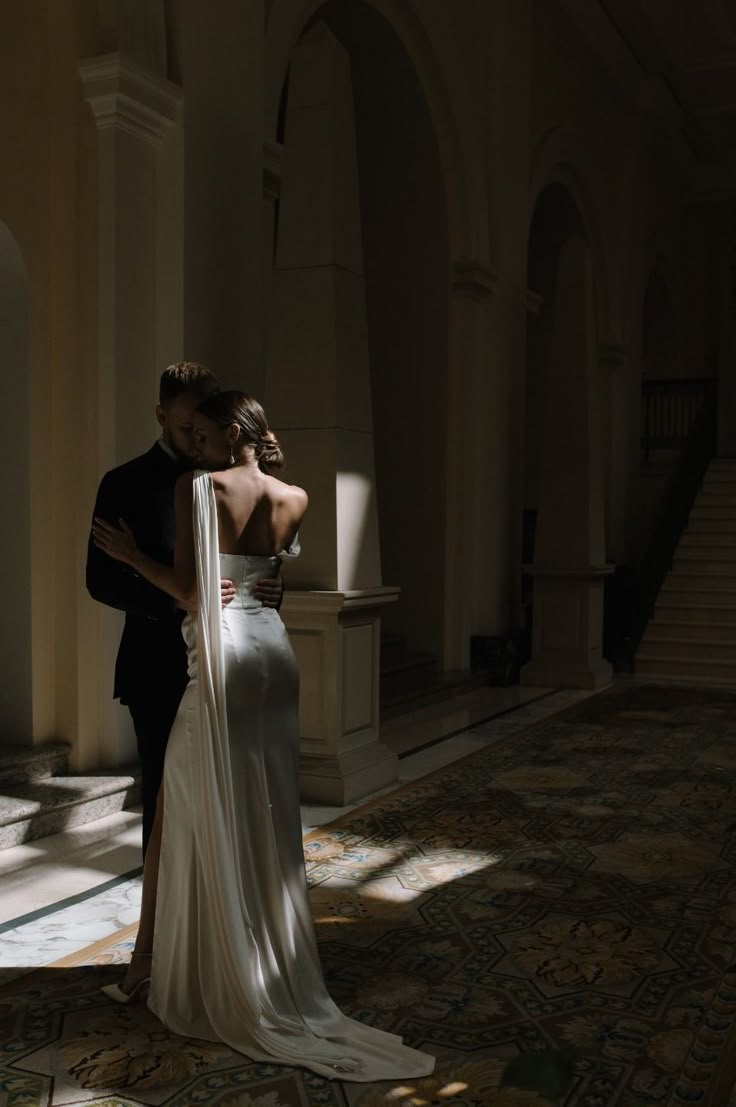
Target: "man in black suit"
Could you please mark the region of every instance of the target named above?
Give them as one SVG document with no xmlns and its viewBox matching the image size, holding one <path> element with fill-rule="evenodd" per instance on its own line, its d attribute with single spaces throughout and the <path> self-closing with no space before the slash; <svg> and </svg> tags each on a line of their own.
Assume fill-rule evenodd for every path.
<svg viewBox="0 0 736 1107">
<path fill-rule="evenodd" d="M 157 795 L 162 779 L 166 743 L 187 681 L 187 657 L 181 627 L 185 612 L 165 593 L 148 583 L 128 566 L 112 558 L 96 547 L 90 534 L 86 572 L 86 586 L 93 599 L 125 612 L 125 624 L 115 666 L 114 697 L 127 706 L 133 720 L 141 768 L 143 815 L 143 847 L 144 857 L 154 819 Z M 174 491 L 178 476 L 195 463 L 192 415 L 200 401 L 220 389 L 214 375 L 198 363 L 184 362 L 168 367 L 161 376 L 157 414 L 162 436 L 146 453 L 106 473 L 99 486 L 93 515 L 119 526 L 122 519 L 132 529 L 138 548 L 162 563 L 173 565 L 175 533 Z M 283 587 L 280 578 L 261 582 L 255 594 L 267 606 L 279 607 Z M 234 596 L 233 582 L 222 581 L 223 604 Z"/>
</svg>

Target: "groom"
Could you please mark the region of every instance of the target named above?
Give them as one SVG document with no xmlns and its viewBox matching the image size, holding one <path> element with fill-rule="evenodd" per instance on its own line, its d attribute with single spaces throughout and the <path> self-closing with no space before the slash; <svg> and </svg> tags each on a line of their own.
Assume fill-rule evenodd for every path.
<svg viewBox="0 0 736 1107">
<path fill-rule="evenodd" d="M 187 680 L 187 652 L 180 628 L 185 614 L 168 595 L 151 585 L 129 567 L 100 551 L 89 536 L 86 572 L 86 586 L 93 599 L 125 612 L 125 624 L 116 660 L 114 694 L 129 709 L 134 725 L 141 768 L 143 815 L 143 848 L 144 858 L 154 819 L 157 794 L 161 783 L 167 741 Z M 220 389 L 212 372 L 196 362 L 182 362 L 168 367 L 161 376 L 156 415 L 162 435 L 146 453 L 106 473 L 99 486 L 93 515 L 118 526 L 122 518 L 130 527 L 140 549 L 161 563 L 173 564 L 175 533 L 174 491 L 178 476 L 195 465 L 193 415 L 200 402 Z M 283 586 L 280 578 L 260 581 L 254 595 L 266 606 L 279 607 Z M 235 596 L 232 582 L 222 581 L 223 603 Z"/>
</svg>

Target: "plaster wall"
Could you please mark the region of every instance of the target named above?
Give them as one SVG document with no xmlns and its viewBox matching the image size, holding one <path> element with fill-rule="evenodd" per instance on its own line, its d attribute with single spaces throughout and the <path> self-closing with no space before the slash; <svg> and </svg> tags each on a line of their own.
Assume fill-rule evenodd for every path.
<svg viewBox="0 0 736 1107">
<path fill-rule="evenodd" d="M 83 594 L 83 562 L 80 558 L 86 536 L 86 495 L 89 483 L 89 409 L 90 337 L 95 331 L 94 270 L 82 264 L 94 242 L 96 202 L 88 170 L 95 130 L 83 103 L 77 73 L 78 58 L 94 43 L 96 16 L 94 3 L 75 4 L 72 15 L 60 5 L 33 0 L 25 5 L 12 5 L 4 12 L 0 56 L 4 92 L 0 100 L 0 131 L 8 155 L 0 181 L 0 216 L 18 246 L 27 275 L 29 332 L 25 410 L 18 409 L 16 431 L 24 426 L 14 478 L 25 490 L 28 506 L 27 543 L 31 590 L 26 597 L 29 604 L 33 698 L 31 732 L 6 738 L 38 741 L 59 735 L 74 737 L 77 723 L 77 639 Z M 22 566 L 17 579 L 22 590 Z"/>
</svg>

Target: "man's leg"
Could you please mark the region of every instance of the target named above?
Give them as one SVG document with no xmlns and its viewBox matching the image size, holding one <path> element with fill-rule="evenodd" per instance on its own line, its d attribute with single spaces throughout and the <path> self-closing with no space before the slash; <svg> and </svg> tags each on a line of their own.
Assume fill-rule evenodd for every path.
<svg viewBox="0 0 736 1107">
<path fill-rule="evenodd" d="M 143 814 L 143 855 L 144 859 L 153 828 L 156 812 L 156 802 L 162 780 L 166 748 L 170 732 L 179 706 L 180 696 L 160 695 L 154 699 L 136 701 L 128 704 L 136 735 L 141 772 L 141 783 Z"/>
</svg>

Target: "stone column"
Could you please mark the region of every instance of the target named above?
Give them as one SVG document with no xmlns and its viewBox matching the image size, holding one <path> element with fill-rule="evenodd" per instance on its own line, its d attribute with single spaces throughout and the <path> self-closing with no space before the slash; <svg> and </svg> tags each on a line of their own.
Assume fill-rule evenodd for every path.
<svg viewBox="0 0 736 1107">
<path fill-rule="evenodd" d="M 579 236 L 573 236 L 560 251 L 545 380 L 545 421 L 543 431 L 543 464 L 540 479 L 534 566 L 529 567 L 535 578 L 532 661 L 522 669 L 522 683 L 531 685 L 600 688 L 611 680 L 611 666 L 602 656 L 603 582 L 611 567 L 605 563 L 604 511 L 599 402 L 593 332 L 592 287 L 588 246 Z"/>
<path fill-rule="evenodd" d="M 179 118 L 181 89 L 117 52 L 87 60 L 79 67 L 85 94 L 97 123 L 98 176 L 98 371 L 95 401 L 89 404 L 96 429 L 95 460 L 98 475 L 148 448 L 157 431 L 153 416 L 160 365 L 162 327 L 170 337 L 170 290 L 161 286 L 169 274 L 161 229 L 168 212 L 177 208 L 173 201 L 167 206 L 161 194 L 160 146 Z M 76 767 L 118 763 L 135 755 L 128 715 L 116 709 L 110 696 L 114 659 L 121 628 L 120 614 L 90 601 L 82 616 L 87 625 L 80 637 L 80 736 Z M 91 683 L 97 687 L 96 697 L 89 691 Z"/>
<path fill-rule="evenodd" d="M 12 460 L 12 474 L 8 470 L 3 497 L 4 535 L 0 576 L 3 598 L 3 617 L 0 629 L 0 664 L 4 673 L 0 691 L 0 733 L 2 742 L 32 745 L 34 733 L 33 690 L 34 668 L 33 641 L 34 551 L 39 557 L 38 571 L 52 548 L 44 535 L 46 549 L 33 551 L 30 508 L 32 502 L 30 425 L 34 414 L 30 401 L 31 371 L 29 361 L 29 284 L 26 266 L 17 242 L 4 223 L 0 221 L 0 397 L 7 422 L 5 437 L 7 458 Z"/>
<path fill-rule="evenodd" d="M 601 405 L 605 431 L 603 439 L 607 453 L 605 470 L 606 508 L 606 552 L 611 561 L 620 564 L 629 564 L 634 554 L 635 517 L 632 513 L 634 482 L 640 458 L 640 381 L 632 366 L 627 350 L 613 342 L 600 345 L 598 358 Z"/>
<path fill-rule="evenodd" d="M 243 389 L 261 398 L 265 358 L 265 333 L 262 290 L 263 179 L 262 174 L 264 111 L 263 105 L 264 11 L 267 5 L 247 0 L 219 0 L 215 5 L 196 0 L 176 0 L 177 20 L 182 26 L 182 80 L 186 96 L 184 119 L 184 169 L 186 183 L 184 221 L 184 319 L 186 356 L 203 362 L 216 373 L 223 387 Z"/>
<path fill-rule="evenodd" d="M 343 804 L 393 782 L 397 773 L 397 758 L 378 741 L 380 613 L 382 605 L 395 599 L 399 590 L 382 587 L 374 469 L 372 413 L 356 152 L 349 57 L 324 25 L 318 24 L 292 53 L 280 199 L 276 260 L 271 292 L 271 324 L 265 395 L 267 415 L 284 445 L 288 466 L 287 476 L 307 488 L 310 508 L 302 531 L 303 555 L 287 572 L 287 591 L 282 613 L 293 642 L 301 672 L 302 789 L 306 800 Z"/>
<path fill-rule="evenodd" d="M 160 253 L 158 247 L 159 212 L 164 198 L 159 195 L 159 149 L 166 135 L 178 120 L 182 90 L 157 75 L 146 71 L 119 53 L 87 60 L 80 68 L 85 94 L 94 114 L 98 131 L 98 197 L 99 331 L 101 436 L 105 441 L 103 463 L 111 463 L 149 447 L 153 428 L 152 411 L 160 368 L 157 358 Z M 114 425 L 114 451 L 110 449 L 109 430 Z"/>
<path fill-rule="evenodd" d="M 736 374 L 733 369 L 736 362 L 736 206 L 730 208 L 724 205 L 721 215 L 724 230 L 720 263 L 720 335 L 718 361 L 718 429 L 717 452 L 720 457 L 736 457 Z"/>
<path fill-rule="evenodd" d="M 453 264 L 450 308 L 447 431 L 447 453 L 445 545 L 445 628 L 443 666 L 445 670 L 465 670 L 469 668 L 470 636 L 474 629 L 488 630 L 490 626 L 482 621 L 479 628 L 474 625 L 474 613 L 482 611 L 481 620 L 493 621 L 493 601 L 488 598 L 500 575 L 492 533 L 498 531 L 496 514 L 491 507 L 493 472 L 488 460 L 494 448 L 493 424 L 500 415 L 498 403 L 493 403 L 494 381 L 487 362 L 490 306 L 497 279 L 485 264 L 475 261 L 460 261 Z"/>
</svg>

